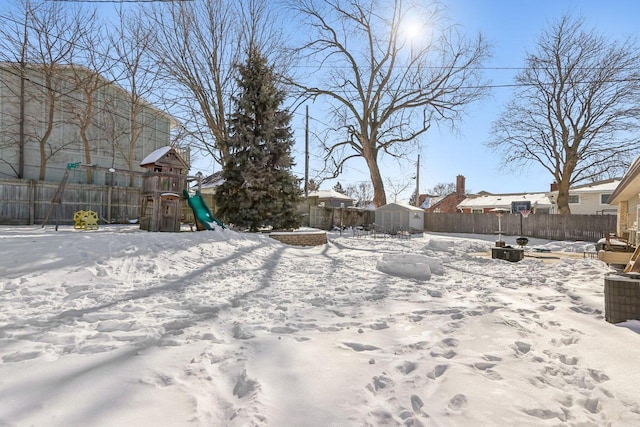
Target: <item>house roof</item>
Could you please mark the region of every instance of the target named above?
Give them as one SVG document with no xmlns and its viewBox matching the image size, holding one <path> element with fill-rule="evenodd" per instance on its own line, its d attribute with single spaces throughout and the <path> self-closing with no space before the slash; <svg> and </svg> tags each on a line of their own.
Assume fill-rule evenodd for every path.
<svg viewBox="0 0 640 427">
<path fill-rule="evenodd" d="M 221 185 L 225 180 L 224 179 L 222 175 L 222 171 L 218 171 L 202 179 L 201 186 L 201 188 L 214 188 Z"/>
<path fill-rule="evenodd" d="M 570 193 L 593 193 L 612 192 L 618 187 L 621 182 L 619 178 L 610 179 L 588 184 L 572 187 L 570 189 Z"/>
<path fill-rule="evenodd" d="M 551 202 L 546 193 L 529 193 L 525 194 L 501 194 L 495 195 L 491 194 L 487 194 L 474 197 L 468 197 L 457 205 L 458 209 L 469 208 L 467 209 L 504 208 L 511 210 L 511 203 L 514 202 L 530 201 L 532 207 L 550 207 L 552 206 Z"/>
<path fill-rule="evenodd" d="M 455 192 L 437 198 L 427 209 L 431 211 L 438 211 L 442 209 L 446 209 L 444 211 L 457 210 L 457 204 L 464 200 L 469 196 Z"/>
<path fill-rule="evenodd" d="M 639 155 L 623 176 L 619 184 L 609 199 L 609 204 L 618 204 L 620 201 L 629 200 L 640 192 L 640 157 Z"/>
<path fill-rule="evenodd" d="M 426 195 L 423 202 L 420 206 L 421 208 L 426 209 L 427 209 L 435 205 L 445 198 L 445 196 L 434 196 Z"/>
<path fill-rule="evenodd" d="M 338 192 L 334 190 L 318 190 L 316 191 L 312 191 L 308 193 L 308 197 L 317 197 L 320 199 L 334 199 L 347 200 L 352 201 L 352 198 L 344 194 Z"/>
</svg>

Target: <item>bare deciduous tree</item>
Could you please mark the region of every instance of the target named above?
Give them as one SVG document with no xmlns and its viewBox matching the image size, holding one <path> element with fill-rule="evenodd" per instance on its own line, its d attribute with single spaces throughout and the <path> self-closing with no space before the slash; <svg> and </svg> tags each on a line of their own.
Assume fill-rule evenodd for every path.
<svg viewBox="0 0 640 427">
<path fill-rule="evenodd" d="M 577 183 L 594 180 L 624 171 L 640 147 L 638 133 L 640 114 L 637 103 L 640 96 L 640 79 L 638 73 L 640 53 L 635 42 L 628 40 L 621 43 L 610 41 L 600 34 L 585 27 L 584 20 L 565 15 L 540 35 L 535 52 L 527 55 L 525 69 L 516 76 L 518 87 L 500 117 L 493 125 L 493 137 L 488 145 L 502 153 L 504 165 L 515 169 L 532 163 L 538 164 L 548 171 L 558 185 L 558 214 L 571 214 L 568 199 L 570 186 Z"/>
<path fill-rule="evenodd" d="M 19 104 L 15 109 L 5 100 L 5 122 L 0 131 L 0 147 L 6 152 L 12 150 L 17 152 L 17 165 L 8 160 L 5 155 L 0 161 L 14 173 L 17 178 L 24 178 L 25 154 L 25 132 L 24 128 L 25 120 L 26 84 L 27 50 L 29 22 L 28 3 L 18 2 L 8 14 L 0 19 L 0 59 L 5 63 L 2 72 L 3 76 L 0 80 L 1 90 L 10 93 L 19 100 Z M 18 85 L 13 84 L 17 79 Z M 9 123 L 17 124 L 15 127 Z"/>
<path fill-rule="evenodd" d="M 201 149 L 221 164 L 228 154 L 223 142 L 227 137 L 227 117 L 232 106 L 231 99 L 236 90 L 234 65 L 240 63 L 250 45 L 256 45 L 271 61 L 273 52 L 281 48 L 281 37 L 273 24 L 275 20 L 268 10 L 269 3 L 258 0 L 231 1 L 227 0 L 214 0 L 202 2 L 174 2 L 155 7 L 147 11 L 149 30 L 155 30 L 155 42 L 150 48 L 171 91 L 164 96 L 165 100 L 175 103 L 167 108 L 180 118 L 184 127 L 189 130 L 190 136 L 198 141 Z"/>
<path fill-rule="evenodd" d="M 334 177 L 339 175 L 345 162 L 356 157 L 364 158 L 369 170 L 374 192 L 374 205 L 379 206 L 386 204 L 385 188 L 378 164 L 379 157 L 384 154 L 404 159 L 408 154 L 408 148 L 436 122 L 455 126 L 464 107 L 484 95 L 486 86 L 482 84 L 481 65 L 488 55 L 488 48 L 481 36 L 471 42 L 459 34 L 455 26 L 443 26 L 446 21 L 438 5 L 425 6 L 417 2 L 406 8 L 404 1 L 354 0 L 346 3 L 338 0 L 291 0 L 293 7 L 301 14 L 310 41 L 299 50 L 308 64 L 309 80 L 292 83 L 313 98 L 321 98 L 326 101 L 335 126 L 334 137 L 325 142 L 326 160 L 331 163 Z M 410 20 L 420 20 L 431 36 L 410 42 L 403 31 Z"/>
<path fill-rule="evenodd" d="M 155 56 L 155 61 L 162 70 L 162 78 L 169 84 L 165 86 L 172 89 L 164 95 L 168 110 L 179 116 L 183 124 L 200 143 L 200 147 L 219 161 L 225 155 L 218 152 L 222 148 L 219 143 L 226 138 L 226 119 L 229 106 L 229 97 L 235 90 L 232 64 L 238 62 L 240 51 L 240 36 L 234 24 L 237 18 L 236 10 L 224 0 L 215 0 L 204 2 L 173 2 L 156 6 L 147 11 L 149 31 L 154 32 L 155 43 L 151 47 L 151 53 Z"/>
<path fill-rule="evenodd" d="M 397 199 L 400 194 L 404 192 L 412 186 L 414 185 L 414 181 L 411 178 L 407 179 L 399 179 L 393 180 L 387 177 L 386 185 L 389 189 L 394 203 L 396 203 L 399 201 Z"/>
<path fill-rule="evenodd" d="M 371 202 L 373 195 L 373 190 L 370 182 L 360 182 L 357 184 L 350 184 L 346 186 L 345 192 L 348 196 L 355 200 L 357 200 L 360 207 L 363 207 L 362 204 Z"/>
<path fill-rule="evenodd" d="M 3 18 L 2 30 L 0 33 L 1 49 L 5 55 L 17 54 L 15 58 L 4 56 L 9 61 L 14 61 L 16 73 L 12 74 L 20 79 L 18 97 L 21 104 L 17 118 L 20 124 L 16 140 L 20 154 L 18 160 L 18 177 L 22 177 L 24 170 L 24 146 L 33 143 L 37 144 L 39 153 L 39 179 L 44 181 L 47 162 L 66 145 L 75 143 L 73 139 L 51 138 L 56 127 L 69 121 L 69 94 L 75 89 L 61 75 L 70 62 L 72 54 L 86 30 L 89 15 L 80 7 L 65 8 L 57 2 L 32 3 L 28 0 L 23 0 Z M 29 103 L 32 99 L 37 99 L 43 114 L 27 114 Z M 12 73 L 8 67 L 7 72 Z"/>
<path fill-rule="evenodd" d="M 111 82 L 103 77 L 112 65 L 105 54 L 106 48 L 104 44 L 104 32 L 97 19 L 95 10 L 85 18 L 86 25 L 79 36 L 78 43 L 70 56 L 70 67 L 73 86 L 77 89 L 69 103 L 70 108 L 79 130 L 79 135 L 84 154 L 83 162 L 87 165 L 93 164 L 92 153 L 97 149 L 91 135 L 91 130 L 103 113 L 105 107 L 104 100 L 100 101 L 99 96 L 105 87 L 110 86 Z M 93 170 L 86 169 L 87 184 L 93 183 Z"/>
<path fill-rule="evenodd" d="M 431 189 L 427 190 L 427 194 L 437 196 L 444 196 L 456 192 L 456 183 L 438 183 Z"/>
<path fill-rule="evenodd" d="M 113 162 L 115 163 L 116 152 L 124 159 L 128 166 L 129 171 L 135 171 L 138 166 L 134 164 L 135 154 L 135 149 L 139 144 L 139 138 L 145 125 L 143 111 L 143 105 L 146 99 L 151 97 L 157 79 L 158 67 L 150 63 L 149 51 L 155 40 L 152 32 L 144 26 L 140 25 L 142 17 L 138 15 L 132 15 L 131 11 L 120 8 L 118 12 L 119 20 L 110 33 L 109 42 L 112 64 L 112 79 L 123 87 L 127 89 L 127 111 L 123 113 L 128 118 L 125 132 L 118 132 L 118 128 L 113 127 L 113 123 L 123 121 L 117 115 L 123 112 L 114 105 L 114 114 L 104 123 L 111 131 L 107 133 L 111 139 L 110 144 L 113 149 Z M 134 184 L 134 174 L 129 174 L 129 186 Z"/>
</svg>

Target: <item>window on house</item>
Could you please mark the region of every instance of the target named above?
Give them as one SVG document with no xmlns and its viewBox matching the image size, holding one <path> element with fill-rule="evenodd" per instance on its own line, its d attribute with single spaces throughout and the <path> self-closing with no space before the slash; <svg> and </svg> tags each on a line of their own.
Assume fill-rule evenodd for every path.
<svg viewBox="0 0 640 427">
<path fill-rule="evenodd" d="M 570 194 L 568 197 L 568 203 L 571 204 L 579 204 L 580 202 L 580 195 Z"/>
<path fill-rule="evenodd" d="M 604 205 L 608 204 L 608 200 L 611 195 L 611 193 L 602 193 L 604 194 L 600 194 L 600 204 Z"/>
<path fill-rule="evenodd" d="M 474 208 L 471 212 L 474 213 L 483 213 L 483 209 Z"/>
</svg>

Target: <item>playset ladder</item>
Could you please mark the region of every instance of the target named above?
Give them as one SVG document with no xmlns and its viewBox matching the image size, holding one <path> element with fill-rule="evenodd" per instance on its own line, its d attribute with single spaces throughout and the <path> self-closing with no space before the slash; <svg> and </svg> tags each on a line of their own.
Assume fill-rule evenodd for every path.
<svg viewBox="0 0 640 427">
<path fill-rule="evenodd" d="M 65 185 L 69 175 L 69 167 L 65 171 L 65 172 L 58 188 L 52 200 L 42 224 L 42 227 L 44 227 L 48 220 L 56 205 L 60 205 L 61 201 L 62 194 L 64 190 Z M 56 229 L 57 231 L 58 225 L 56 220 Z"/>
<path fill-rule="evenodd" d="M 632 256 L 628 262 L 624 270 L 625 274 L 627 272 L 640 272 L 640 263 L 636 263 L 637 260 L 640 255 L 640 245 L 638 245 L 635 250 Z"/>
</svg>

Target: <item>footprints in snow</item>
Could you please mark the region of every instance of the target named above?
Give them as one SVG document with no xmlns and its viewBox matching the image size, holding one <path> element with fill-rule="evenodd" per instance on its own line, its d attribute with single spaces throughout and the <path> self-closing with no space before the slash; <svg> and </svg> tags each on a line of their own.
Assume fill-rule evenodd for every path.
<svg viewBox="0 0 640 427">
<path fill-rule="evenodd" d="M 395 372 L 390 374 L 385 371 L 373 377 L 371 381 L 366 387 L 376 400 L 384 402 L 379 405 L 371 404 L 376 408 L 370 412 L 371 422 L 377 425 L 392 425 L 417 426 L 429 425 L 430 411 L 444 412 L 450 415 L 464 413 L 469 403 L 469 399 L 467 395 L 460 393 L 454 394 L 444 401 L 436 403 L 440 397 L 434 400 L 432 396 L 438 396 L 440 385 L 445 379 L 453 364 L 447 363 L 457 356 L 455 349 L 460 344 L 457 339 L 450 337 L 433 343 L 422 341 L 406 345 L 409 351 L 400 354 L 419 356 L 419 360 L 406 359 L 393 364 L 392 368 Z M 480 362 L 470 368 L 480 370 L 489 370 L 499 358 L 491 356 L 485 356 L 485 362 Z M 401 397 L 397 395 L 394 389 L 400 382 L 411 385 L 415 392 Z"/>
</svg>

